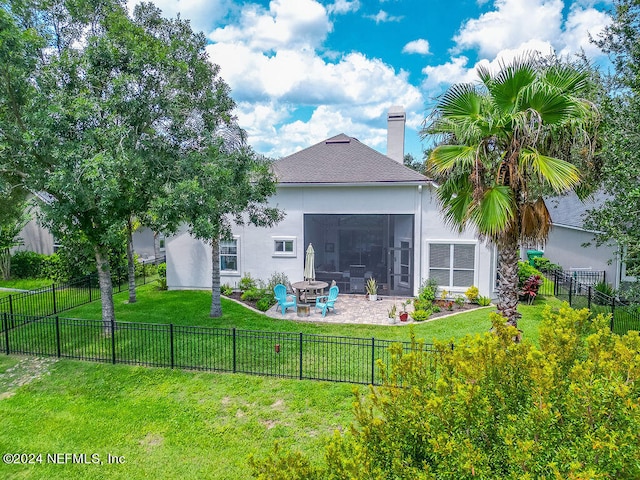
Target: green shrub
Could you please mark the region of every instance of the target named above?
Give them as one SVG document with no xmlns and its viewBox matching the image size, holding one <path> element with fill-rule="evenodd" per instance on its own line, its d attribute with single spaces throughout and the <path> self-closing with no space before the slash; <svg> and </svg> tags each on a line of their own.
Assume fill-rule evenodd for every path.
<svg viewBox="0 0 640 480">
<path fill-rule="evenodd" d="M 166 263 L 160 263 L 157 267 L 158 274 L 159 278 L 158 283 L 159 281 L 159 287 L 162 291 L 167 289 L 166 265 Z"/>
<path fill-rule="evenodd" d="M 478 287 L 474 286 L 471 286 L 466 290 L 465 295 L 471 304 L 476 302 L 479 295 L 479 291 Z"/>
<path fill-rule="evenodd" d="M 243 291 L 243 292 L 248 290 L 257 288 L 258 286 L 257 280 L 253 279 L 250 274 L 251 273 L 246 273 L 241 279 L 238 284 L 238 286 L 239 290 Z"/>
<path fill-rule="evenodd" d="M 228 284 L 224 284 L 222 285 L 221 286 L 221 294 L 226 296 L 230 296 L 233 292 L 233 288 L 229 285 Z"/>
<path fill-rule="evenodd" d="M 47 257 L 46 255 L 30 251 L 18 251 L 11 257 L 11 278 L 46 278 L 44 274 L 44 267 Z"/>
<path fill-rule="evenodd" d="M 276 303 L 274 296 L 272 294 L 270 295 L 266 295 L 262 297 L 258 300 L 256 304 L 256 308 L 261 311 L 267 311 L 270 307 Z"/>
<path fill-rule="evenodd" d="M 527 280 L 532 276 L 538 275 L 541 276 L 541 272 L 526 262 L 518 261 L 518 288 L 521 289 Z"/>
<path fill-rule="evenodd" d="M 483 306 L 489 306 L 491 303 L 491 298 L 487 296 L 479 296 L 477 299 L 477 301 L 478 305 Z"/>
<path fill-rule="evenodd" d="M 45 257 L 42 266 L 42 276 L 49 279 L 53 282 L 58 283 L 67 281 L 72 279 L 69 276 L 69 272 L 62 258 L 56 253 Z"/>
<path fill-rule="evenodd" d="M 419 310 L 415 310 L 410 314 L 413 319 L 418 322 L 426 320 L 429 318 L 432 312 L 429 308 L 429 310 L 417 309 Z"/>
<path fill-rule="evenodd" d="M 285 273 L 281 272 L 274 272 L 268 280 L 266 288 L 271 291 L 273 291 L 273 289 L 277 284 L 281 284 L 285 286 L 285 287 L 289 285 L 289 281 L 288 277 Z"/>
<path fill-rule="evenodd" d="M 262 297 L 266 296 L 267 290 L 254 287 L 242 292 L 241 299 L 245 301 L 259 301 Z"/>
<path fill-rule="evenodd" d="M 438 286 L 437 282 L 433 279 L 429 278 L 424 281 L 421 286 L 418 292 L 418 299 L 427 302 L 433 302 L 436 298 L 438 291 Z"/>
<path fill-rule="evenodd" d="M 424 350 L 422 343 L 413 339 L 411 350 L 395 343 L 391 348 L 391 367 L 378 362 L 385 383 L 380 387 L 371 387 L 367 395 L 355 391 L 355 424 L 344 434 L 336 433 L 327 446 L 325 464 L 312 468 L 303 456 L 276 451 L 268 460 L 252 463 L 255 472 L 277 472 L 277 467 L 287 468 L 287 478 L 304 478 L 305 471 L 320 478 L 381 479 L 459 479 L 463 478 L 508 479 L 564 478 L 571 479 L 640 479 L 640 412 L 640 335 L 635 331 L 623 336 L 612 334 L 608 327 L 608 318 L 599 315 L 591 321 L 589 310 L 572 310 L 566 304 L 556 312 L 546 309 L 540 329 L 539 349 L 528 341 L 513 343 L 518 330 L 505 325 L 505 319 L 492 313 L 493 330 L 481 336 L 466 337 L 453 347 L 448 343 L 436 343 L 435 352 Z"/>
<path fill-rule="evenodd" d="M 561 266 L 557 264 L 550 262 L 549 258 L 541 257 L 534 257 L 533 259 L 534 267 L 538 270 L 542 272 L 548 272 L 550 273 L 558 271 L 558 272 L 563 270 Z"/>
</svg>

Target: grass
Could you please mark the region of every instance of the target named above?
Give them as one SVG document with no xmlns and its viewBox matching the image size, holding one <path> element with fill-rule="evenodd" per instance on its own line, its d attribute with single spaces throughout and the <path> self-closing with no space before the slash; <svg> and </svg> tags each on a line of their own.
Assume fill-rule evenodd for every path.
<svg viewBox="0 0 640 480">
<path fill-rule="evenodd" d="M 414 324 L 409 328 L 405 326 L 336 324 L 291 321 L 284 319 L 274 319 L 250 310 L 222 297 L 223 316 L 216 319 L 209 318 L 211 295 L 209 291 L 160 291 L 152 285 L 138 287 L 137 302 L 129 305 L 126 293 L 114 295 L 115 310 L 118 321 L 182 325 L 187 326 L 203 326 L 284 332 L 306 333 L 406 341 L 410 340 L 410 328 L 415 332 L 416 336 L 430 342 L 436 339 L 446 341 L 454 341 L 470 334 L 481 334 L 490 329 L 489 312 L 496 309 L 478 309 L 452 316 Z M 542 301 L 538 299 L 533 306 L 523 305 L 519 306 L 523 316 L 519 326 L 525 333 L 525 338 L 537 339 L 538 324 L 541 318 L 540 307 Z M 101 318 L 101 309 L 99 301 L 65 312 L 64 316 L 97 320 Z M 556 301 L 552 297 L 548 302 Z"/>
<path fill-rule="evenodd" d="M 161 478 L 243 479 L 251 477 L 246 461 L 249 455 L 263 456 L 270 452 L 275 441 L 304 451 L 317 461 L 323 453 L 323 439 L 337 429 L 344 429 L 351 421 L 352 386 L 308 381 L 290 381 L 250 376 L 184 372 L 162 369 L 94 364 L 63 360 L 50 367 L 50 372 L 27 385 L 10 391 L 0 383 L 0 444 L 5 452 L 43 453 L 43 463 L 35 465 L 0 465 L 0 478 L 128 479 Z M 55 465 L 46 463 L 46 453 L 97 453 L 104 465 Z M 17 363 L 16 357 L 0 357 L 0 373 Z M 124 456 L 125 464 L 107 464 L 107 454 Z"/>
<path fill-rule="evenodd" d="M 48 279 L 40 279 L 29 278 L 25 279 L 0 280 L 0 287 L 5 288 L 10 288 L 22 290 L 32 290 L 44 287 L 48 287 L 52 285 L 52 281 Z"/>
</svg>

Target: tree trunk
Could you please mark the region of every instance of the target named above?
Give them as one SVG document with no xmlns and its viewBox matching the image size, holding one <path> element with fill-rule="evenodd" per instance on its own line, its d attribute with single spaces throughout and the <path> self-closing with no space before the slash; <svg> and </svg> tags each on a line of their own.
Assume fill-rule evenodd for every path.
<svg viewBox="0 0 640 480">
<path fill-rule="evenodd" d="M 518 304 L 518 246 L 517 237 L 510 235 L 498 242 L 498 263 L 497 267 L 498 273 L 498 298 L 497 307 L 498 313 L 507 318 L 507 323 L 517 328 L 518 320 L 521 316 L 517 310 Z"/>
<path fill-rule="evenodd" d="M 219 241 L 217 238 L 212 240 L 211 246 L 212 260 L 212 299 L 211 304 L 210 317 L 214 318 L 218 318 L 222 316 L 220 281 L 220 269 L 219 246 Z"/>
<path fill-rule="evenodd" d="M 10 277 L 11 257 L 10 248 L 5 248 L 0 251 L 0 279 L 4 280 L 8 280 Z"/>
<path fill-rule="evenodd" d="M 130 218 L 127 222 L 127 251 L 128 273 L 128 281 L 129 299 L 129 303 L 132 304 L 136 302 L 136 294 L 135 271 L 135 262 L 133 244 L 133 228 Z"/>
<path fill-rule="evenodd" d="M 113 291 L 108 254 L 105 248 L 96 245 L 95 250 L 100 291 L 101 295 L 102 315 L 103 326 L 106 334 L 111 334 L 115 325 L 115 315 L 113 297 Z"/>
</svg>

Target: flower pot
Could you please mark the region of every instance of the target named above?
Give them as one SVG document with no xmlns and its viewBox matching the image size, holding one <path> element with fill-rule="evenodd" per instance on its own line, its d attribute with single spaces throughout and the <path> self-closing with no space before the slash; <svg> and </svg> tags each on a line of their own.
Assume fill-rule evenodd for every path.
<svg viewBox="0 0 640 480">
<path fill-rule="evenodd" d="M 377 301 L 377 294 L 369 294 L 369 300 L 372 301 Z"/>
<path fill-rule="evenodd" d="M 388 317 L 388 323 L 391 324 L 395 324 L 396 322 L 396 318 L 394 317 Z"/>
<path fill-rule="evenodd" d="M 408 319 L 408 312 L 401 312 L 400 315 L 400 319 L 402 322 L 406 322 Z"/>
</svg>

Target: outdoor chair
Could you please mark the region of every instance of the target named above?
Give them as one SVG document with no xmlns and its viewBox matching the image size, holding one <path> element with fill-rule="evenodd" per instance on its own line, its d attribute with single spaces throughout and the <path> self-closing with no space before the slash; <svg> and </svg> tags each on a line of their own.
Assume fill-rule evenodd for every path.
<svg viewBox="0 0 640 480">
<path fill-rule="evenodd" d="M 338 297 L 339 291 L 338 286 L 332 286 L 329 290 L 329 294 L 326 296 L 320 296 L 316 298 L 315 309 L 321 309 L 323 318 L 329 309 L 331 309 L 335 311 L 334 304 Z"/>
<path fill-rule="evenodd" d="M 294 295 L 287 295 L 287 290 L 284 284 L 278 284 L 274 286 L 274 296 L 277 302 L 278 307 L 281 308 L 282 316 L 284 316 L 286 309 L 291 307 L 295 311 L 297 312 L 297 301 Z"/>
</svg>

